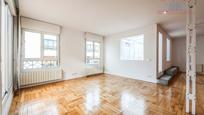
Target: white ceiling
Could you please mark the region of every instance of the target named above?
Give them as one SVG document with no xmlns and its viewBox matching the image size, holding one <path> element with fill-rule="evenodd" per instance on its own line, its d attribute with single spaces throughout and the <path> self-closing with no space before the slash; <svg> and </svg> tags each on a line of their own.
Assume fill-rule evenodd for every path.
<svg viewBox="0 0 204 115">
<path fill-rule="evenodd" d="M 103 35 L 108 35 L 129 30 L 137 28 L 151 24 L 158 23 L 169 33 L 172 38 L 181 37 L 185 36 L 185 18 L 184 5 L 182 5 L 184 0 L 19 0 L 20 14 L 24 16 L 32 18 L 49 22 L 76 29 L 82 31 L 95 33 Z M 197 0 L 197 23 L 204 23 L 204 17 L 203 13 L 204 9 L 204 0 Z M 199 35 L 204 34 L 204 25 L 198 27 L 199 32 L 198 33 Z M 161 9 L 168 9 L 167 15 L 160 13 Z M 170 1 L 178 1 L 176 4 Z M 179 11 L 175 11 L 176 8 Z"/>
</svg>

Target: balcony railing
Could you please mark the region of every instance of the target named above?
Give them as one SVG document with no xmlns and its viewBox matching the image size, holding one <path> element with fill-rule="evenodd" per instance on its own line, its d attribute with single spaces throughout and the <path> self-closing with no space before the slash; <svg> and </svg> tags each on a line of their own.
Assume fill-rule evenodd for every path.
<svg viewBox="0 0 204 115">
<path fill-rule="evenodd" d="M 22 67 L 23 66 L 22 68 L 25 70 L 32 69 L 50 68 L 54 68 L 58 67 L 59 63 L 58 64 L 58 60 L 24 60 L 23 63 Z"/>
</svg>

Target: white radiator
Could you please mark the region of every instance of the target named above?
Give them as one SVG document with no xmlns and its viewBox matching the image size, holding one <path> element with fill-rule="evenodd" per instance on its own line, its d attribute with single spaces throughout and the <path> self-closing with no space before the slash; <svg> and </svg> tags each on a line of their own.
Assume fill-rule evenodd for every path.
<svg viewBox="0 0 204 115">
<path fill-rule="evenodd" d="M 41 69 L 37 70 L 30 70 L 21 72 L 20 77 L 20 84 L 21 88 L 23 86 L 31 85 L 40 84 L 47 82 L 50 82 L 60 80 L 64 77 L 62 75 L 62 70 L 60 69 Z"/>
</svg>

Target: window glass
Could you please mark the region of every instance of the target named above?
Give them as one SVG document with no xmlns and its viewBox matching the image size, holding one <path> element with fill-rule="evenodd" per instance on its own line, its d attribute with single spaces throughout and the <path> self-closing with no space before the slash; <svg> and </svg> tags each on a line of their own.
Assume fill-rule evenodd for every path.
<svg viewBox="0 0 204 115">
<path fill-rule="evenodd" d="M 121 60 L 143 60 L 144 58 L 144 35 L 139 35 L 137 36 L 133 36 L 121 39 L 120 48 L 121 46 L 120 51 L 120 56 Z"/>
<path fill-rule="evenodd" d="M 166 48 L 167 51 L 166 56 L 166 60 L 169 61 L 171 60 L 171 50 L 170 46 L 171 48 L 170 39 L 168 37 L 166 40 L 166 45 L 167 43 Z"/>
<path fill-rule="evenodd" d="M 161 72 L 164 70 L 162 70 L 163 58 L 163 49 L 162 51 L 163 47 L 163 37 L 162 33 L 159 32 L 159 50 L 158 48 L 159 52 L 158 50 L 159 56 L 159 62 L 158 60 L 159 64 L 157 65 L 159 65 L 158 69 L 160 73 Z"/>
<path fill-rule="evenodd" d="M 100 58 L 100 43 L 95 42 L 94 45 L 94 58 Z"/>
<path fill-rule="evenodd" d="M 25 35 L 24 33 L 25 37 L 25 58 L 40 58 L 41 56 L 41 34 L 39 33 L 25 31 Z"/>
<path fill-rule="evenodd" d="M 100 54 L 101 56 L 100 52 L 101 54 L 100 49 L 100 43 L 91 41 L 86 41 L 86 64 L 99 64 L 100 62 Z"/>
<path fill-rule="evenodd" d="M 58 67 L 58 60 L 57 56 L 58 50 L 57 45 L 58 47 L 58 40 L 57 35 L 53 35 L 42 33 L 28 31 L 24 30 L 24 53 L 24 57 L 22 60 L 22 69 L 34 69 L 47 68 L 51 68 Z"/>
<path fill-rule="evenodd" d="M 93 50 L 94 52 L 93 46 L 93 42 L 91 41 L 86 41 L 86 63 L 91 64 L 89 63 L 93 63 Z"/>
<path fill-rule="evenodd" d="M 44 38 L 44 56 L 47 57 L 56 57 L 57 55 L 57 44 L 56 46 L 57 42 L 57 36 L 53 35 L 46 35 L 45 33 Z"/>
</svg>

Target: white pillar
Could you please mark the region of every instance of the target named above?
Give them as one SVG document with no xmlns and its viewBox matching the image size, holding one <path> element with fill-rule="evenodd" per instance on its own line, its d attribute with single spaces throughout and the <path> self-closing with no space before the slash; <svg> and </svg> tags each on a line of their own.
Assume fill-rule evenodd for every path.
<svg viewBox="0 0 204 115">
<path fill-rule="evenodd" d="M 196 0 L 187 0 L 187 16 L 186 33 L 186 59 L 187 57 L 186 64 L 186 112 L 189 113 L 190 111 L 190 101 L 192 102 L 191 107 L 192 107 L 191 112 L 194 115 L 196 114 L 196 32 L 195 25 L 196 19 L 195 21 L 196 15 L 195 9 L 196 11 Z"/>
</svg>

